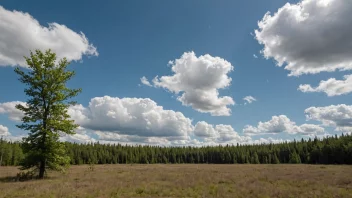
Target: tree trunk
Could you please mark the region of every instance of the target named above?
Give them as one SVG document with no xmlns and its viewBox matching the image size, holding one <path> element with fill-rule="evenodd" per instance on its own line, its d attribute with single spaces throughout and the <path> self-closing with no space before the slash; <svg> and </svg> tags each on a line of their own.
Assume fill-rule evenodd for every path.
<svg viewBox="0 0 352 198">
<path fill-rule="evenodd" d="M 1 151 L 0 162 L 0 167 L 2 165 L 3 153 L 3 148 Z"/>
<path fill-rule="evenodd" d="M 44 175 L 46 166 L 46 161 L 44 160 L 43 159 L 40 163 L 39 175 L 39 179 L 44 179 Z"/>
<path fill-rule="evenodd" d="M 0 166 L 2 166 L 3 155 L 4 151 L 4 147 L 3 142 L 4 144 L 2 137 L 0 139 L 1 147 L 1 151 L 0 162 Z"/>
<path fill-rule="evenodd" d="M 46 124 L 48 112 L 46 105 L 46 103 L 43 96 L 44 107 L 45 105 L 45 110 L 44 114 L 43 123 L 44 133 L 42 137 L 42 155 L 46 153 L 46 131 L 47 127 Z M 40 163 L 39 174 L 39 179 L 44 179 L 44 175 L 46 166 L 46 159 L 44 158 L 45 159 L 41 159 Z"/>
</svg>

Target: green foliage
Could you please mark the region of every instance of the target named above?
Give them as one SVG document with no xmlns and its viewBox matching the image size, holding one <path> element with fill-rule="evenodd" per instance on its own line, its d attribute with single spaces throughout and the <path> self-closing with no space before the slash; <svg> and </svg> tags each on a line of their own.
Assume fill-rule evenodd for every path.
<svg viewBox="0 0 352 198">
<path fill-rule="evenodd" d="M 275 152 L 272 159 L 272 164 L 279 164 L 280 162 Z"/>
<path fill-rule="evenodd" d="M 251 160 L 251 164 L 260 164 L 259 159 L 257 152 L 255 152 L 252 157 Z"/>
<path fill-rule="evenodd" d="M 289 163 L 294 164 L 300 164 L 301 162 L 300 156 L 295 152 L 294 152 L 290 154 L 290 158 Z"/>
<path fill-rule="evenodd" d="M 94 164 L 129 164 L 138 163 L 143 164 L 166 163 L 178 164 L 181 163 L 195 163 L 224 164 L 236 163 L 241 164 L 249 163 L 258 164 L 302 163 L 309 164 L 352 164 L 352 135 L 345 135 L 338 138 L 334 137 L 327 137 L 321 140 L 315 139 L 315 141 L 309 140 L 303 140 L 299 142 L 286 142 L 278 144 L 245 145 L 223 146 L 187 147 L 171 147 L 149 146 L 133 146 L 117 144 L 102 144 L 96 143 L 80 144 L 67 142 L 63 143 L 67 149 L 67 153 L 71 163 L 76 165 L 85 164 L 90 164 L 91 167 Z M 3 142 L 3 147 L 6 147 L 8 155 L 4 155 L 3 165 L 17 165 L 12 163 L 21 160 L 23 156 L 17 156 L 15 153 L 21 154 L 20 150 L 14 153 L 13 149 L 21 149 L 19 143 Z M 89 168 L 89 170 L 94 170 L 94 168 Z M 18 159 L 13 161 L 13 158 Z"/>
<path fill-rule="evenodd" d="M 66 82 L 74 76 L 74 71 L 67 71 L 68 61 L 64 58 L 57 62 L 55 53 L 48 50 L 44 53 L 36 49 L 35 53 L 31 53 L 29 58 L 25 57 L 29 70 L 22 70 L 17 67 L 15 71 L 19 76 L 19 80 L 27 86 L 24 91 L 29 98 L 26 102 L 26 105 L 17 105 L 16 108 L 24 112 L 25 116 L 22 119 L 22 124 L 16 126 L 21 129 L 29 131 L 29 136 L 23 139 L 22 149 L 25 154 L 24 159 L 21 164 L 23 169 L 33 169 L 39 171 L 39 178 L 43 178 L 46 169 L 63 171 L 71 159 L 65 155 L 65 145 L 59 141 L 60 135 L 67 134 L 74 134 L 74 130 L 78 127 L 70 117 L 67 112 L 68 107 L 75 102 L 68 100 L 76 95 L 82 90 L 78 89 L 70 89 L 66 87 Z"/>
<path fill-rule="evenodd" d="M 0 166 L 5 166 L 12 165 L 17 166 L 23 158 L 23 153 L 21 148 L 21 144 L 17 142 L 17 143 L 8 142 L 0 138 Z"/>
<path fill-rule="evenodd" d="M 17 181 L 24 181 L 31 180 L 36 178 L 35 172 L 32 170 L 30 171 L 28 171 L 24 172 L 24 171 L 17 173 L 16 180 Z"/>
<path fill-rule="evenodd" d="M 181 163 L 210 163 L 217 164 L 244 163 L 263 164 L 298 163 L 341 164 L 352 164 L 352 135 L 345 135 L 338 138 L 334 137 L 327 137 L 321 140 L 303 140 L 299 142 L 286 142 L 278 144 L 247 145 L 190 147 L 171 147 L 149 146 L 133 146 L 117 144 L 106 144 L 92 143 L 86 144 L 66 143 L 72 164 L 113 164 L 117 163 L 121 164 L 132 163 L 152 164 L 157 163 L 170 163 L 174 164 Z"/>
</svg>

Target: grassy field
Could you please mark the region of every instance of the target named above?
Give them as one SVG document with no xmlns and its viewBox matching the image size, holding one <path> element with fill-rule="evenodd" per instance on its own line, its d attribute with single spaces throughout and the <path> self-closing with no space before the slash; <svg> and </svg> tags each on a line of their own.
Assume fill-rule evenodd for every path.
<svg viewBox="0 0 352 198">
<path fill-rule="evenodd" d="M 72 166 L 66 174 L 51 173 L 50 178 L 40 181 L 15 182 L 9 181 L 8 177 L 16 175 L 19 170 L 14 167 L 0 167 L 0 197 L 99 197 L 232 197 L 311 197 L 352 197 L 352 166 L 299 165 L 97 165 L 93 166 Z"/>
</svg>

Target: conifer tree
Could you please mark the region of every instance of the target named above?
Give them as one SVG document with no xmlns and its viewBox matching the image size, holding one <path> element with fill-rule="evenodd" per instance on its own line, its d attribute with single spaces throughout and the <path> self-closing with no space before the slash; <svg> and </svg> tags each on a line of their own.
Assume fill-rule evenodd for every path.
<svg viewBox="0 0 352 198">
<path fill-rule="evenodd" d="M 275 153 L 273 157 L 272 161 L 273 159 L 272 163 L 275 164 L 279 164 L 280 162 L 276 154 Z"/>
<path fill-rule="evenodd" d="M 252 157 L 251 162 L 253 164 L 260 164 L 259 159 L 257 152 L 255 152 Z"/>
<path fill-rule="evenodd" d="M 289 163 L 294 164 L 300 164 L 301 162 L 300 156 L 295 152 L 293 152 L 290 156 L 290 158 Z"/>
<path fill-rule="evenodd" d="M 22 144 L 25 157 L 22 163 L 22 169 L 30 169 L 38 170 L 38 178 L 42 179 L 47 168 L 53 170 L 63 171 L 69 163 L 69 158 L 66 154 L 65 148 L 63 143 L 59 142 L 60 135 L 65 134 L 74 134 L 74 130 L 78 127 L 70 117 L 67 112 L 69 106 L 75 102 L 68 100 L 76 95 L 82 90 L 78 89 L 70 89 L 66 87 L 67 81 L 71 79 L 75 73 L 66 69 L 69 64 L 66 58 L 56 61 L 56 54 L 49 50 L 44 53 L 36 49 L 35 53 L 30 52 L 30 57 L 25 57 L 29 70 L 22 70 L 18 67 L 14 70 L 19 76 L 19 80 L 27 86 L 24 91 L 28 98 L 25 105 L 18 104 L 16 108 L 24 112 L 24 116 L 22 119 L 22 124 L 18 125 L 19 128 L 29 131 L 28 137 L 24 138 Z"/>
</svg>

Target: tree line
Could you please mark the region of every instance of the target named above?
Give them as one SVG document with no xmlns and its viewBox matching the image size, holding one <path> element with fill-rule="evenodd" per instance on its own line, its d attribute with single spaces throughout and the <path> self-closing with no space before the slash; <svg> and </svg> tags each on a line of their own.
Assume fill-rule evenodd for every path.
<svg viewBox="0 0 352 198">
<path fill-rule="evenodd" d="M 320 139 L 316 138 L 312 139 L 274 144 L 246 145 L 235 145 L 194 147 L 190 146 L 178 147 L 169 147 L 142 145 L 102 144 L 98 143 L 100 142 L 83 144 L 65 142 L 66 151 L 72 165 L 91 164 L 133 164 L 131 163 L 146 164 L 164 163 L 177 164 L 187 163 L 196 164 L 200 163 L 219 164 L 277 164 L 281 163 L 288 164 L 352 164 L 352 135 L 343 135 L 339 137 L 335 136 Z M 8 166 L 15 166 L 20 165 L 25 156 L 22 151 L 23 145 L 19 142 L 9 142 L 4 140 L 0 140 L 0 154 L 2 157 L 1 165 Z"/>
</svg>

